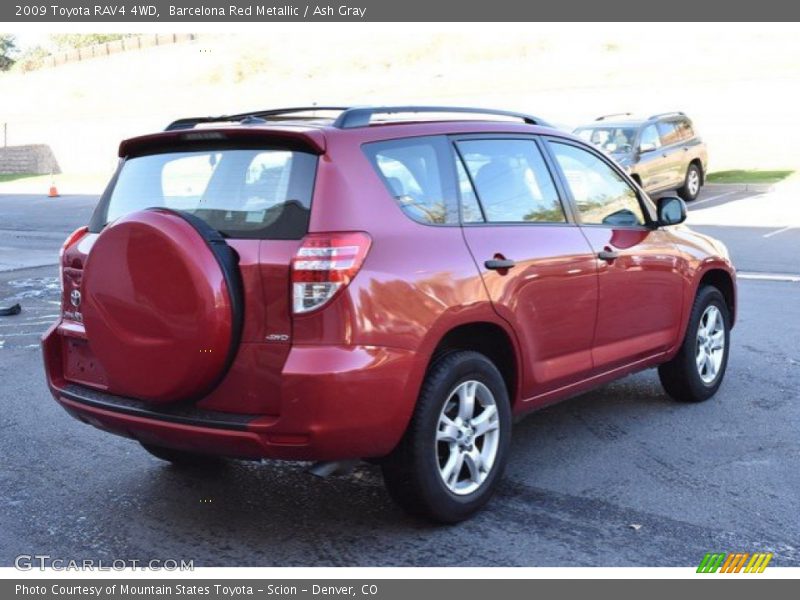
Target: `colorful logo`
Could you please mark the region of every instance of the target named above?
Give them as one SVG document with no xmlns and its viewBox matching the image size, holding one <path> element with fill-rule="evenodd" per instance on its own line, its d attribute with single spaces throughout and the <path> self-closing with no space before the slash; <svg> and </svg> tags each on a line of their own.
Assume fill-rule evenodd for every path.
<svg viewBox="0 0 800 600">
<path fill-rule="evenodd" d="M 702 560 L 697 569 L 697 573 L 737 573 L 741 572 L 748 573 L 763 573 L 773 557 L 773 553 L 707 553 Z"/>
</svg>

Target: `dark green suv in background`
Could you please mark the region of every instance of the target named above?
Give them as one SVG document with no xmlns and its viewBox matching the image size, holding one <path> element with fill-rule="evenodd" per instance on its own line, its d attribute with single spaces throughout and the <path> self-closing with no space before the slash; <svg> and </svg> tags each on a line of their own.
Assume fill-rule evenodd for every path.
<svg viewBox="0 0 800 600">
<path fill-rule="evenodd" d="M 685 201 L 695 200 L 705 180 L 707 163 L 707 151 L 705 143 L 695 133 L 691 120 L 682 111 L 654 115 L 646 119 L 636 119 L 629 113 L 601 116 L 594 123 L 576 128 L 575 134 L 597 146 L 612 156 L 648 194 L 658 193 L 668 190 L 676 190 Z"/>
</svg>

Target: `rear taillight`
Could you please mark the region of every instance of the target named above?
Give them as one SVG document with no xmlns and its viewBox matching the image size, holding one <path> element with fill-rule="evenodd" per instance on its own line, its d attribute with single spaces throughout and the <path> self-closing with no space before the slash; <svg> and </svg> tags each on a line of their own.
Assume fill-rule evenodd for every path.
<svg viewBox="0 0 800 600">
<path fill-rule="evenodd" d="M 317 233 L 307 235 L 303 240 L 292 261 L 292 278 L 293 310 L 294 314 L 306 313 L 322 307 L 350 283 L 361 267 L 371 245 L 371 238 L 364 232 L 342 232 L 340 233 Z"/>
<path fill-rule="evenodd" d="M 68 236 L 62 245 L 59 252 L 59 285 L 63 296 L 64 278 L 64 256 L 67 249 L 81 239 L 88 231 L 88 227 L 84 226 L 77 229 Z"/>
</svg>

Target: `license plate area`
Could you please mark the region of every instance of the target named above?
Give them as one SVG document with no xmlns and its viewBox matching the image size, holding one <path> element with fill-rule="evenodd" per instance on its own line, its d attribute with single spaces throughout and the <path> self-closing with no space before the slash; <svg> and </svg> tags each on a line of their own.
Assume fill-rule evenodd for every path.
<svg viewBox="0 0 800 600">
<path fill-rule="evenodd" d="M 102 367 L 94 355 L 87 341 L 83 339 L 69 337 L 65 337 L 61 339 L 63 345 L 64 375 L 66 380 L 94 387 L 107 388 L 107 377 Z"/>
</svg>

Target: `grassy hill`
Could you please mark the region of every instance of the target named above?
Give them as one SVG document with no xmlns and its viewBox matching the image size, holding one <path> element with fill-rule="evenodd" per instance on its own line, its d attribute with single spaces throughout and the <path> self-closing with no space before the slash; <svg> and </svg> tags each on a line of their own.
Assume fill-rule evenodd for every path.
<svg viewBox="0 0 800 600">
<path fill-rule="evenodd" d="M 647 114 L 670 110 L 686 110 L 710 145 L 711 169 L 797 169 L 800 164 L 800 118 L 795 103 L 800 94 L 800 40 L 791 25 L 731 25 L 720 26 L 660 24 L 510 25 L 349 24 L 345 25 L 281 24 L 234 35 L 201 34 L 195 42 L 147 49 L 26 73 L 0 73 L 0 123 L 8 122 L 9 144 L 50 143 L 65 174 L 107 174 L 114 167 L 117 143 L 124 137 L 160 129 L 174 118 L 297 104 L 446 103 L 492 106 L 535 113 L 553 122 L 575 125 L 605 113 L 628 111 Z"/>
</svg>

